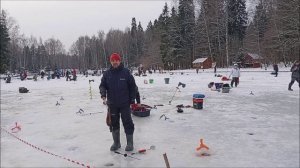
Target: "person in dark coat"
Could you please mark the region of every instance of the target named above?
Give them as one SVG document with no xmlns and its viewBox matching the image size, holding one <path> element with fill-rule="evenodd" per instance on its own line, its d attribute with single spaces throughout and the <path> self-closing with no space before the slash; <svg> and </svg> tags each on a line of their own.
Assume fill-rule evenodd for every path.
<svg viewBox="0 0 300 168">
<path fill-rule="evenodd" d="M 217 65 L 215 63 L 214 70 L 215 75 L 217 70 Z"/>
<path fill-rule="evenodd" d="M 296 61 L 292 67 L 291 68 L 292 75 L 291 76 L 291 81 L 288 86 L 288 90 L 291 91 L 293 91 L 293 89 L 291 88 L 295 81 L 297 81 L 299 85 L 300 88 L 300 61 Z"/>
<path fill-rule="evenodd" d="M 143 72 L 143 66 L 141 64 L 138 68 L 138 76 L 141 76 Z"/>
<path fill-rule="evenodd" d="M 276 76 L 277 78 L 278 74 L 279 69 L 277 64 L 274 64 L 273 66 L 275 74 L 275 78 Z"/>
<path fill-rule="evenodd" d="M 114 53 L 110 56 L 111 68 L 104 73 L 99 87 L 101 96 L 104 104 L 107 104 L 109 110 L 110 116 L 110 125 L 114 142 L 110 149 L 112 151 L 114 151 L 121 147 L 120 138 L 120 117 L 121 117 L 125 132 L 126 133 L 127 145 L 125 149 L 127 151 L 132 151 L 134 147 L 133 146 L 133 142 L 134 124 L 132 120 L 131 115 L 130 104 L 135 104 L 136 92 L 136 84 L 134 78 L 131 74 L 129 70 L 121 63 L 121 58 L 119 54 Z"/>
<path fill-rule="evenodd" d="M 72 73 L 68 70 L 66 72 L 66 81 L 71 80 L 70 74 Z"/>
<path fill-rule="evenodd" d="M 199 67 L 196 67 L 196 73 L 198 74 L 199 71 Z"/>
<path fill-rule="evenodd" d="M 45 73 L 42 69 L 41 74 L 41 78 L 44 79 Z"/>
<path fill-rule="evenodd" d="M 6 81 L 6 83 L 11 83 L 11 78 L 10 74 L 7 74 Z"/>
</svg>

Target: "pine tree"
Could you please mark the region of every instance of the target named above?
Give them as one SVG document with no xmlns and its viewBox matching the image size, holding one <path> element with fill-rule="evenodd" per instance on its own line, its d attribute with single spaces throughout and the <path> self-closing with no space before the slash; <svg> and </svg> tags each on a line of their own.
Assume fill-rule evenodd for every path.
<svg viewBox="0 0 300 168">
<path fill-rule="evenodd" d="M 247 21 L 246 2 L 245 0 L 229 0 L 229 3 L 227 8 L 228 12 L 228 34 L 231 36 L 236 37 L 241 41 L 242 41 L 245 35 L 245 33 Z"/>
<path fill-rule="evenodd" d="M 142 56 L 143 58 L 144 52 L 144 45 L 145 41 L 144 36 L 144 32 L 143 28 L 141 24 L 141 22 L 139 22 L 137 30 L 137 41 L 138 55 L 140 60 Z"/>
<path fill-rule="evenodd" d="M 4 73 L 7 69 L 9 65 L 9 52 L 8 48 L 10 40 L 7 27 L 6 18 L 6 13 L 3 11 L 2 10 L 0 17 L 0 40 L 1 44 L 0 45 L 0 73 Z"/>
<path fill-rule="evenodd" d="M 43 66 L 40 68 L 45 68 L 47 65 L 47 54 L 45 46 L 42 44 L 40 47 L 40 52 L 41 60 L 41 64 L 39 64 Z"/>
<path fill-rule="evenodd" d="M 27 45 L 23 47 L 23 56 L 24 60 L 23 64 L 23 68 L 28 69 L 29 66 L 28 61 L 29 63 L 30 51 L 29 45 L 28 47 Z"/>
<path fill-rule="evenodd" d="M 177 12 L 173 6 L 171 10 L 170 23 L 169 33 L 170 41 L 170 58 L 172 63 L 176 65 L 175 66 L 177 69 L 179 65 L 179 61 L 183 59 L 182 51 L 181 53 L 180 51 L 182 48 L 182 36 L 181 38 L 179 23 L 178 16 Z"/>
<path fill-rule="evenodd" d="M 280 49 L 281 54 L 279 59 L 277 60 L 285 63 L 285 66 L 289 60 L 290 61 L 299 60 L 300 50 L 300 5 L 299 0 L 291 0 L 287 1 L 277 0 L 276 3 L 275 19 L 277 23 L 274 24 L 277 34 L 278 32 L 278 40 L 279 44 L 278 46 Z M 288 57 L 292 57 L 290 59 L 286 58 Z"/>
<path fill-rule="evenodd" d="M 262 37 L 263 38 L 267 28 L 268 21 L 266 13 L 266 9 L 263 7 L 262 0 L 260 0 L 260 1 L 259 5 L 256 6 L 256 10 L 253 21 L 256 28 L 258 32 L 258 35 L 261 42 Z"/>
<path fill-rule="evenodd" d="M 179 18 L 180 32 L 182 39 L 182 48 L 180 51 L 184 58 L 184 60 L 182 60 L 184 68 L 188 68 L 192 66 L 192 62 L 194 58 L 194 47 L 195 27 L 195 11 L 194 13 L 195 7 L 193 1 L 194 0 L 179 0 Z"/>
<path fill-rule="evenodd" d="M 143 61 L 146 66 L 153 68 L 158 68 L 158 66 L 163 66 L 162 61 L 160 53 L 160 48 L 161 40 L 160 31 L 158 23 L 159 22 L 155 19 L 153 23 L 150 21 L 145 32 L 145 41 L 144 54 Z"/>
<path fill-rule="evenodd" d="M 160 47 L 160 53 L 164 66 L 165 69 L 169 69 L 170 67 L 171 62 L 170 61 L 170 40 L 168 31 L 169 29 L 170 23 L 169 16 L 169 12 L 168 7 L 166 2 L 161 15 L 160 15 L 158 20 L 160 27 L 161 42 Z"/>
<path fill-rule="evenodd" d="M 35 68 L 36 62 L 36 50 L 34 45 L 32 44 L 30 48 L 30 52 L 29 63 L 29 70 L 36 70 L 36 66 Z"/>
<path fill-rule="evenodd" d="M 227 10 L 228 18 L 227 16 L 228 26 L 228 34 L 230 38 L 229 41 L 230 46 L 229 49 L 231 50 L 231 54 L 232 61 L 237 61 L 243 59 L 240 53 L 243 52 L 243 40 L 245 36 L 247 25 L 247 18 L 246 5 L 246 1 L 244 0 L 229 0 L 229 2 L 227 6 Z"/>
<path fill-rule="evenodd" d="M 196 23 L 196 34 L 195 36 L 197 40 L 196 47 L 197 57 L 212 57 L 217 54 L 214 51 L 215 47 L 213 46 L 217 44 L 215 44 L 213 39 L 217 37 L 215 32 L 219 31 L 215 19 L 217 17 L 215 13 L 218 9 L 214 6 L 215 1 L 204 0 L 202 1 L 201 2 L 201 7 L 200 11 L 199 16 Z"/>
<path fill-rule="evenodd" d="M 220 68 L 224 66 L 225 59 L 226 33 L 226 24 L 225 5 L 224 0 L 202 0 L 200 4 L 200 9 L 198 19 L 197 17 L 195 32 L 196 32 L 195 39 L 196 37 L 195 44 L 195 54 L 196 58 L 201 57 L 211 57 L 212 61 L 217 63 Z"/>
<path fill-rule="evenodd" d="M 130 35 L 132 36 L 130 36 L 129 49 L 129 59 L 128 61 L 130 66 L 132 66 L 136 64 L 138 56 L 138 52 L 137 39 L 137 28 L 136 19 L 133 17 L 132 19 Z"/>
<path fill-rule="evenodd" d="M 262 53 L 263 48 L 262 46 L 265 34 L 265 33 L 267 29 L 268 24 L 269 24 L 267 16 L 267 12 L 263 5 L 262 0 L 260 0 L 259 4 L 256 7 L 255 15 L 254 16 L 253 23 L 252 23 L 256 33 L 255 32 L 256 38 L 255 38 L 257 45 L 258 55 L 262 56 L 263 51 Z M 249 27 L 251 26 L 250 24 Z"/>
</svg>

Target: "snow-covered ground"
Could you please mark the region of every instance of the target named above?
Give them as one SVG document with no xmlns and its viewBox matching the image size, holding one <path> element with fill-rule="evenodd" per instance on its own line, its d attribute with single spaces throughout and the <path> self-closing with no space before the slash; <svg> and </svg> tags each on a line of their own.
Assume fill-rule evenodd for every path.
<svg viewBox="0 0 300 168">
<path fill-rule="evenodd" d="M 220 77 L 215 77 L 211 70 L 200 71 L 197 75 L 194 70 L 176 71 L 173 75 L 167 74 L 151 74 L 145 77 L 134 77 L 138 85 L 143 103 L 153 106 L 159 104 L 163 105 L 151 110 L 151 116 L 142 118 L 133 116 L 133 120 L 135 124 L 134 143 L 135 151 L 143 148 L 147 149 L 155 145 L 155 150 L 148 150 L 143 154 L 127 154 L 141 160 L 139 160 L 114 153 L 109 150 L 112 143 L 111 133 L 105 123 L 106 113 L 106 108 L 101 102 L 98 88 L 101 77 L 91 76 L 87 77 L 79 76 L 77 81 L 66 82 L 65 78 L 35 81 L 31 80 L 23 81 L 13 78 L 12 83 L 8 84 L 1 80 L 1 167 L 81 167 L 89 165 L 91 167 L 166 167 L 162 154 L 166 153 L 171 167 L 299 167 L 299 90 L 298 83 L 294 83 L 292 92 L 287 90 L 291 75 L 288 68 L 282 69 L 277 78 L 270 74 L 269 70 L 259 69 L 242 69 L 240 84 L 237 88 L 232 88 L 229 94 L 210 90 L 207 86 L 209 82 L 222 82 Z M 177 113 L 176 104 L 192 105 L 192 96 L 195 92 L 205 94 L 204 109 L 183 108 L 184 113 Z M 209 148 L 210 156 L 200 156 L 197 150 L 201 137 Z M 124 153 L 126 142 L 125 133 L 121 125 L 121 140 L 122 148 L 119 152 Z M 169 106 L 169 102 L 179 82 L 186 83 L 186 88 L 180 87 L 180 92 L 176 92 L 173 100 Z M 22 94 L 18 92 L 18 87 L 26 87 L 31 91 Z M 11 128 L 15 127 L 16 121 L 22 130 L 13 129 L 18 133 L 11 133 Z M 218 74 L 229 75 L 226 71 L 231 69 L 218 69 Z M 85 114 L 94 113 L 82 116 L 76 114 L 81 108 Z M 144 80 L 148 81 L 153 78 L 154 84 L 144 84 Z M 89 82 L 92 78 L 95 81 L 91 82 L 92 100 L 90 96 L 90 87 Z M 170 83 L 165 85 L 164 78 L 170 78 Z M 170 119 L 159 118 L 164 115 Z"/>
</svg>

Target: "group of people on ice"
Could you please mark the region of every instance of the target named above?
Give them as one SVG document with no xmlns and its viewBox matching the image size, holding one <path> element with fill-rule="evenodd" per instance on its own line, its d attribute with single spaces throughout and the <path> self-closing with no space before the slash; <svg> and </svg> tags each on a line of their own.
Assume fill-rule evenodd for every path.
<svg viewBox="0 0 300 168">
<path fill-rule="evenodd" d="M 288 85 L 288 89 L 289 91 L 293 91 L 292 86 L 293 85 L 295 81 L 297 81 L 300 88 L 300 60 L 296 60 L 293 64 L 290 70 L 292 72 L 291 76 L 291 80 L 289 84 Z M 275 70 L 271 73 L 276 76 L 277 78 L 278 74 L 279 69 L 277 64 L 274 64 L 273 66 L 273 70 Z"/>
<path fill-rule="evenodd" d="M 66 75 L 66 81 L 71 80 L 69 81 L 73 80 L 76 81 L 77 79 L 76 71 L 74 68 L 72 71 L 68 69 L 67 68 Z M 72 77 L 71 79 L 71 75 L 72 73 Z"/>
<path fill-rule="evenodd" d="M 291 80 L 289 84 L 288 85 L 288 89 L 289 91 L 293 91 L 293 89 L 291 88 L 295 81 L 297 81 L 300 88 L 300 61 L 298 60 L 296 61 L 295 61 L 290 70 L 292 72 L 291 76 Z M 238 64 L 234 64 L 234 65 L 229 75 L 229 78 L 232 77 L 231 82 L 231 87 L 233 87 L 233 84 L 236 88 L 239 83 L 240 71 Z M 274 71 L 275 72 L 271 73 L 275 75 L 276 78 L 278 75 L 278 73 L 279 69 L 277 64 L 274 64 L 273 67 Z"/>
<path fill-rule="evenodd" d="M 71 70 L 72 69 L 67 69 L 66 71 L 62 70 L 60 70 L 56 68 L 54 72 L 51 74 L 50 75 L 50 70 L 46 70 L 48 71 L 48 76 L 47 78 L 48 80 L 52 78 L 53 79 L 58 78 L 56 79 L 60 79 L 60 77 L 66 77 L 66 81 L 71 80 L 69 81 L 74 80 L 75 82 L 77 78 L 76 74 L 76 70 L 75 69 Z M 44 79 L 45 74 L 46 76 L 45 70 L 42 70 L 40 73 L 42 79 Z M 72 79 L 71 77 L 72 74 Z"/>
</svg>

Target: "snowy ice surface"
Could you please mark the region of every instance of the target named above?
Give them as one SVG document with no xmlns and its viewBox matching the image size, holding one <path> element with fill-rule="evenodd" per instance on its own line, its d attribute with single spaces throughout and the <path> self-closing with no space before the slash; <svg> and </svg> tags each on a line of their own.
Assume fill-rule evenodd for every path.
<svg viewBox="0 0 300 168">
<path fill-rule="evenodd" d="M 139 160 L 114 153 L 109 150 L 112 143 L 111 133 L 105 123 L 106 113 L 106 107 L 101 102 L 98 88 L 101 77 L 97 76 L 79 76 L 77 81 L 66 82 L 65 78 L 46 80 L 38 79 L 38 81 L 29 80 L 23 81 L 13 78 L 12 83 L 8 84 L 1 79 L 1 167 L 83 167 L 82 164 L 92 167 L 166 167 L 163 156 L 166 152 L 171 167 L 299 167 L 299 91 L 298 82 L 294 83 L 292 92 L 287 90 L 291 75 L 288 68 L 279 73 L 277 78 L 270 74 L 269 70 L 259 69 L 242 69 L 240 83 L 237 88 L 232 88 L 229 93 L 224 93 L 210 90 L 206 85 L 210 82 L 222 82 L 220 77 L 215 77 L 212 69 L 203 71 L 198 74 L 193 70 L 175 71 L 173 75 L 169 73 L 161 74 L 156 73 L 143 77 L 135 77 L 142 99 L 142 103 L 152 106 L 159 104 L 163 105 L 151 110 L 151 116 L 143 118 L 132 116 L 135 125 L 134 140 L 135 151 L 143 148 L 148 149 L 152 145 L 156 146 L 154 150 L 148 150 L 143 154 L 128 155 L 138 158 Z M 192 96 L 195 92 L 205 94 L 204 109 L 183 108 L 184 113 L 177 113 L 176 104 L 192 105 Z M 208 147 L 210 156 L 200 156 L 197 150 L 201 137 Z M 121 124 L 121 141 L 122 149 L 118 152 L 125 153 L 126 140 L 124 131 Z M 178 82 L 186 83 L 186 88 L 180 87 L 180 92 L 176 92 L 173 101 L 169 104 L 170 99 L 176 90 Z M 218 69 L 218 74 L 229 76 L 229 69 Z M 16 133 L 9 133 L 16 123 L 22 128 Z M 25 87 L 29 88 L 29 93 L 18 93 L 18 87 Z M 83 116 L 76 114 L 81 108 L 85 114 L 96 113 Z M 90 99 L 90 78 L 96 81 L 91 83 L 92 99 Z M 164 78 L 170 78 L 170 83 L 165 85 Z M 149 85 L 149 79 L 153 79 L 154 83 Z M 170 119 L 160 118 L 163 114 Z M 144 84 L 144 80 L 148 80 L 148 84 Z M 42 149 L 34 149 L 33 145 Z M 74 160 L 77 164 L 66 159 Z"/>
</svg>

